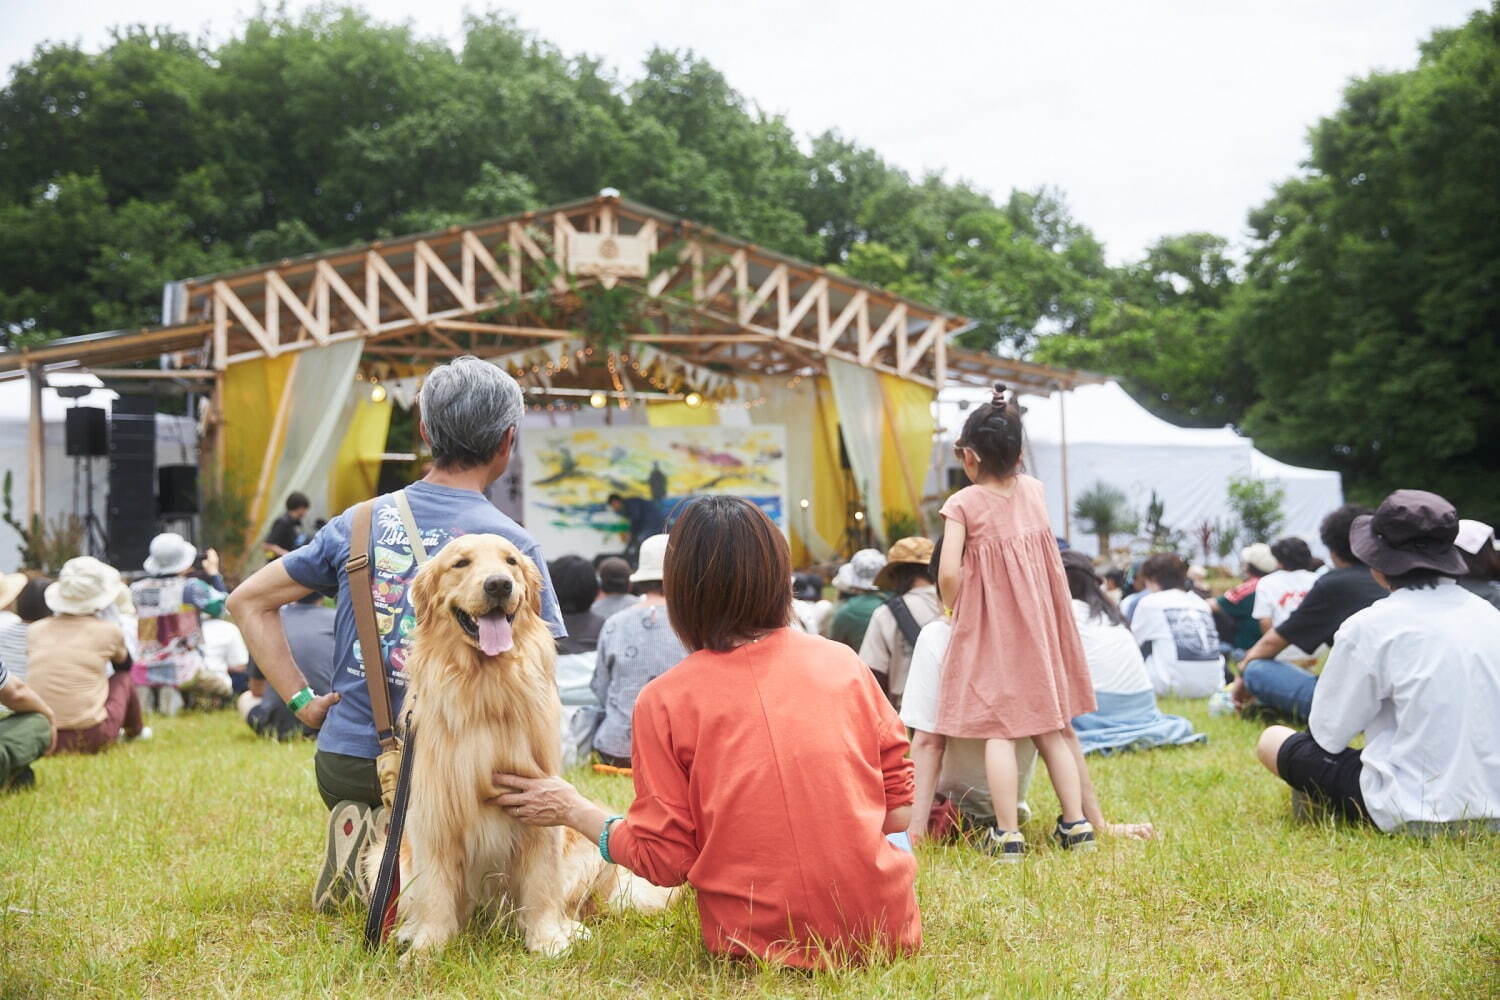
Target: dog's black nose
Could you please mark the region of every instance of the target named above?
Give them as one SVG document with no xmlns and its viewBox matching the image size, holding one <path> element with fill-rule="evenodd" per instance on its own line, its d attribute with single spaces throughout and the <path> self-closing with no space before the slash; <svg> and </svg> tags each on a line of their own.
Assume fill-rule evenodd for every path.
<svg viewBox="0 0 1500 1000">
<path fill-rule="evenodd" d="M 486 578 L 483 585 L 486 594 L 496 599 L 506 599 L 512 594 L 514 587 L 513 581 L 507 576 L 496 574 Z"/>
</svg>

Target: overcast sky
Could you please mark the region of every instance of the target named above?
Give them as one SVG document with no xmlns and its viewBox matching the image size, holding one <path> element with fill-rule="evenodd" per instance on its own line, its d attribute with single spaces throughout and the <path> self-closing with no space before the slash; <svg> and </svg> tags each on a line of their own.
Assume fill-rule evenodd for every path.
<svg viewBox="0 0 1500 1000">
<path fill-rule="evenodd" d="M 1303 159 L 1306 128 L 1335 108 L 1347 79 L 1374 70 L 1413 66 L 1418 42 L 1435 28 L 1458 25 L 1479 5 L 1473 0 L 1157 0 L 1032 2 L 923 0 L 773 0 L 744 4 L 673 0 L 516 0 L 502 6 L 566 52 L 601 56 L 625 78 L 634 77 L 649 47 L 692 48 L 722 70 L 736 88 L 768 111 L 783 113 L 799 135 L 834 128 L 874 148 L 914 174 L 936 168 L 1003 196 L 1012 187 L 1058 186 L 1078 217 L 1101 237 L 1114 261 L 1132 258 L 1161 234 L 1205 230 L 1243 240 L 1246 213 Z M 232 32 L 254 3 L 233 0 L 0 0 L 0 65 L 9 68 L 44 40 L 74 40 L 96 49 L 118 23 L 167 24 L 217 40 Z M 365 0 L 363 6 L 382 20 L 411 20 L 422 33 L 457 39 L 464 10 L 483 7 L 463 0 Z"/>
</svg>

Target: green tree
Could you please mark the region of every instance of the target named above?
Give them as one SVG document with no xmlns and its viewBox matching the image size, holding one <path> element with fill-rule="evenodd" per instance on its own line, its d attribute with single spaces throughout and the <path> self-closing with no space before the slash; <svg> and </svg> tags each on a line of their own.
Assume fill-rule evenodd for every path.
<svg viewBox="0 0 1500 1000">
<path fill-rule="evenodd" d="M 1285 522 L 1283 507 L 1285 492 L 1282 487 L 1269 481 L 1243 477 L 1232 477 L 1227 484 L 1227 500 L 1243 531 L 1243 537 L 1249 542 L 1270 542 L 1277 536 Z"/>
<path fill-rule="evenodd" d="M 1500 367 L 1500 220 L 1500 4 L 1423 44 L 1418 68 L 1407 73 L 1371 75 L 1348 86 L 1341 109 L 1312 129 L 1308 170 L 1283 184 L 1250 219 L 1257 238 L 1233 321 L 1255 375 L 1257 393 L 1244 421 L 1247 430 L 1282 458 L 1343 470 L 1355 494 L 1372 501 L 1392 488 L 1420 486 L 1444 494 L 1471 517 L 1500 517 L 1500 385 L 1494 374 Z"/>
<path fill-rule="evenodd" d="M 1075 499 L 1072 516 L 1079 521 L 1081 529 L 1097 535 L 1100 555 L 1106 555 L 1110 552 L 1112 535 L 1133 533 L 1137 528 L 1138 521 L 1124 491 L 1101 481 L 1092 485 Z"/>
</svg>

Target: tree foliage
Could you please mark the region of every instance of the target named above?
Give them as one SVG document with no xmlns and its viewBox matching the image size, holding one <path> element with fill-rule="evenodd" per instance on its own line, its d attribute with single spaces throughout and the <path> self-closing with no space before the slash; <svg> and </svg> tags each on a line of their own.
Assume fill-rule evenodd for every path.
<svg viewBox="0 0 1500 1000">
<path fill-rule="evenodd" d="M 347 9 L 320 8 L 298 17 L 262 11 L 226 42 L 212 48 L 167 30 L 124 29 L 97 55 L 66 45 L 45 45 L 13 72 L 0 103 L 0 331 L 9 340 L 40 339 L 154 322 L 163 281 L 531 208 L 616 186 L 627 196 L 974 317 L 969 344 L 1025 348 L 1041 329 L 1075 329 L 1087 321 L 1090 298 L 1079 290 L 1105 273 L 1102 249 L 1054 192 L 1014 192 L 1002 204 L 969 186 L 934 175 L 913 179 L 870 150 L 830 132 L 801 145 L 783 120 L 751 106 L 714 67 L 687 52 L 652 51 L 635 81 L 624 83 L 596 60 L 570 57 L 500 14 L 469 17 L 458 49 Z"/>
</svg>

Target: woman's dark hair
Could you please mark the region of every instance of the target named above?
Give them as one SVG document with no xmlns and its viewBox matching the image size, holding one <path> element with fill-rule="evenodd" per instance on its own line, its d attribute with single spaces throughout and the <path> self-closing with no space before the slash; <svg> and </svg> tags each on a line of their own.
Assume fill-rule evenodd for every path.
<svg viewBox="0 0 1500 1000">
<path fill-rule="evenodd" d="M 1290 571 L 1301 570 L 1313 570 L 1316 566 L 1309 547 L 1301 538 L 1291 536 L 1277 540 L 1271 546 L 1272 553 L 1282 568 Z"/>
<path fill-rule="evenodd" d="M 1061 556 L 1070 593 L 1074 599 L 1083 601 L 1088 605 L 1090 621 L 1102 618 L 1115 625 L 1124 625 L 1124 619 L 1117 607 L 1103 592 L 1100 577 L 1088 556 L 1076 550 L 1063 551 Z"/>
<path fill-rule="evenodd" d="M 285 508 L 289 512 L 310 507 L 310 502 L 307 496 L 303 493 L 294 491 L 287 496 L 285 503 Z"/>
<path fill-rule="evenodd" d="M 565 614 L 577 614 L 588 611 L 599 593 L 598 579 L 593 566 L 588 560 L 576 555 L 565 555 L 549 563 L 548 570 L 560 609 Z"/>
<path fill-rule="evenodd" d="M 927 567 L 927 574 L 930 580 L 936 584 L 940 577 L 941 559 L 944 540 L 944 534 L 939 534 L 934 541 L 934 548 Z"/>
<path fill-rule="evenodd" d="M 1156 583 L 1160 588 L 1184 590 L 1188 588 L 1187 563 L 1177 554 L 1169 552 L 1158 552 L 1147 557 L 1138 571 L 1138 576 Z"/>
<path fill-rule="evenodd" d="M 967 419 L 956 445 L 974 451 L 982 472 L 997 478 L 1006 478 L 1019 470 L 1022 464 L 1023 434 L 1020 407 L 1013 394 L 1007 401 L 1008 388 L 1002 383 L 996 382 L 991 401 L 977 408 Z"/>
<path fill-rule="evenodd" d="M 1452 579 L 1451 574 L 1442 573 L 1432 569 L 1419 568 L 1397 575 L 1386 575 L 1387 582 L 1392 591 L 1407 589 L 1429 589 L 1436 588 L 1443 579 Z"/>
<path fill-rule="evenodd" d="M 664 591 L 673 628 L 688 649 L 726 652 L 787 625 L 791 615 L 790 556 L 785 537 L 756 505 L 738 496 L 708 495 L 684 502 L 669 537 L 664 567 Z"/>
<path fill-rule="evenodd" d="M 52 616 L 52 612 L 46 603 L 44 597 L 45 590 L 53 581 L 45 576 L 29 579 L 14 601 L 15 613 L 23 622 L 30 623 Z"/>
<path fill-rule="evenodd" d="M 1351 565 L 1362 565 L 1362 561 L 1353 553 L 1350 544 L 1350 530 L 1354 518 L 1374 512 L 1369 508 L 1355 503 L 1345 503 L 1331 512 L 1320 522 L 1320 539 L 1323 545 L 1342 562 Z"/>
<path fill-rule="evenodd" d="M 930 570 L 929 565 L 910 563 L 897 563 L 890 565 L 887 576 L 892 582 L 892 586 L 887 590 L 894 595 L 906 594 L 916 583 L 920 579 L 932 583 L 937 579 L 929 576 Z"/>
<path fill-rule="evenodd" d="M 818 601 L 822 598 L 823 581 L 821 577 L 815 573 L 807 572 L 794 573 L 792 580 L 793 595 L 796 599 L 808 601 Z"/>
</svg>

